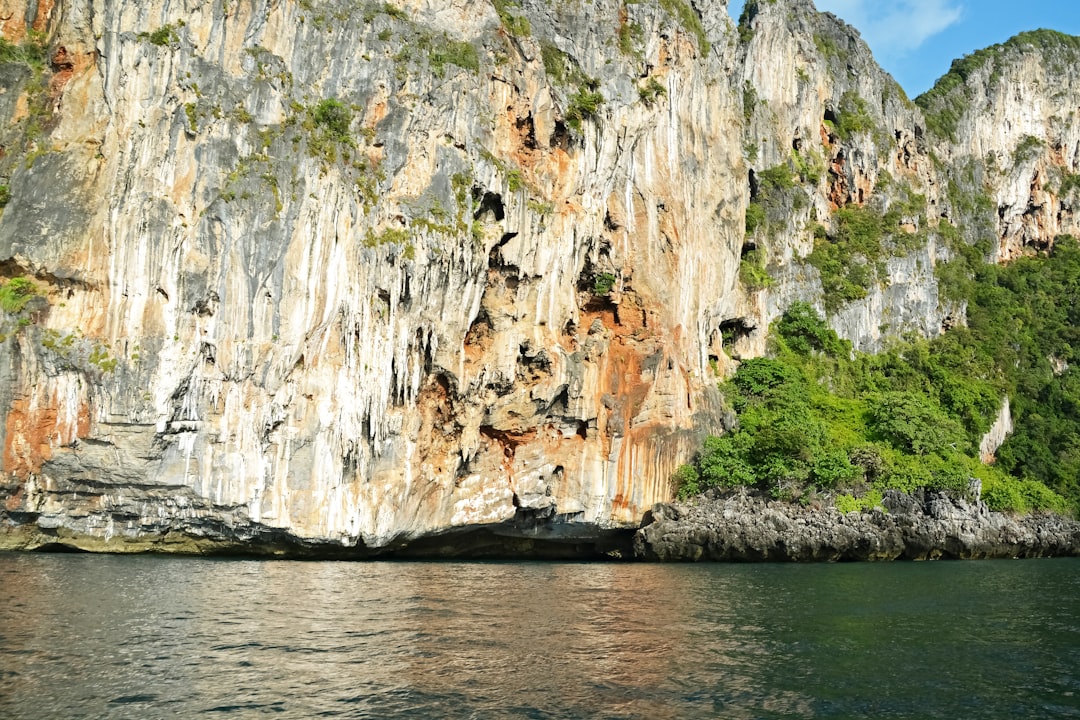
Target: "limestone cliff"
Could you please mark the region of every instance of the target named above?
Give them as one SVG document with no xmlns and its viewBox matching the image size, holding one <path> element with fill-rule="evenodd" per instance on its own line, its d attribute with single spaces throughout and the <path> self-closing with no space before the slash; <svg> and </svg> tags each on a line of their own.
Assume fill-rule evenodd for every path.
<svg viewBox="0 0 1080 720">
<path fill-rule="evenodd" d="M 947 202 L 942 215 L 970 232 L 970 240 L 986 234 L 998 240 L 989 250 L 993 260 L 1009 260 L 1032 248 L 1046 249 L 1058 235 L 1080 232 L 1076 207 L 1080 168 L 1080 120 L 1076 112 L 1080 81 L 1073 70 L 1080 61 L 1080 39 L 1052 31 L 1042 30 L 1025 33 L 957 61 L 932 90 L 917 100 L 925 111 L 929 128 L 937 137 L 935 156 L 947 180 Z"/>
<path fill-rule="evenodd" d="M 1078 97 L 1073 87 L 1012 84 L 964 117 L 963 135 L 931 145 L 922 113 L 876 64 L 854 30 L 802 0 L 755 3 L 737 28 L 722 2 L 592 0 L 582 3 L 404 0 L 394 4 L 330 0 L 0 0 L 0 128 L 2 327 L 0 392 L 5 545 L 58 543 L 98 549 L 203 549 L 246 542 L 322 544 L 374 552 L 475 528 L 523 541 L 595 542 L 610 530 L 636 526 L 649 507 L 670 497 L 669 475 L 725 417 L 714 383 L 741 357 L 762 353 L 768 323 L 796 298 L 816 303 L 857 347 L 873 349 L 891 332 L 937 333 L 959 309 L 939 298 L 932 268 L 944 251 L 939 223 L 956 207 L 943 193 L 946 164 L 982 152 L 980 117 L 1031 105 L 1014 94 L 1063 92 L 1062 107 Z M 837 271 L 827 249 L 860 211 L 884 223 L 878 250 Z M 1017 224 L 1008 213 L 1000 220 L 1030 244 L 1048 244 L 1072 219 Z M 1022 127 L 1046 137 L 1060 116 L 1048 111 Z M 1068 131 L 1060 133 L 1062 166 L 1075 169 Z"/>
<path fill-rule="evenodd" d="M 735 81 L 742 98 L 745 119 L 744 150 L 749 166 L 749 197 L 764 209 L 764 222 L 749 223 L 743 258 L 764 266 L 771 278 L 762 290 L 752 293 L 749 313 L 757 330 L 738 351 L 751 355 L 763 354 L 765 329 L 794 300 L 807 300 L 829 315 L 836 329 L 860 350 L 875 350 L 884 337 L 910 331 L 933 336 L 954 309 L 939 299 L 933 269 L 938 253 L 937 221 L 938 183 L 924 137 L 924 120 L 895 81 L 879 67 L 856 31 L 831 15 L 817 13 L 808 0 L 748 3 L 740 27 L 740 62 Z M 886 221 L 878 256 L 853 258 L 853 266 L 838 274 L 825 250 L 842 229 L 834 211 L 859 207 Z M 777 187 L 777 167 L 793 173 L 794 188 Z"/>
</svg>

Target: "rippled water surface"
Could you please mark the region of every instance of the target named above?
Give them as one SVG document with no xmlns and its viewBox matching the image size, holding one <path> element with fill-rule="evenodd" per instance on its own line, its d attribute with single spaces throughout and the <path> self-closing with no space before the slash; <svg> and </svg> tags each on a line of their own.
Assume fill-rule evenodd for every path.
<svg viewBox="0 0 1080 720">
<path fill-rule="evenodd" d="M 71 555 L 0 555 L 0 718 L 170 718 L 202 715 L 242 717 L 493 718 L 939 717 L 943 718 L 1080 717 L 1080 560 L 867 565 L 708 565 L 292 562 Z"/>
</svg>

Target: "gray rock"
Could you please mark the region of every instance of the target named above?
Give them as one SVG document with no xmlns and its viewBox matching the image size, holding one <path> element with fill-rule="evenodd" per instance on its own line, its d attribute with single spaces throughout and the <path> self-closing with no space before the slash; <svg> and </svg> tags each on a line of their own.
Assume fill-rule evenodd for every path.
<svg viewBox="0 0 1080 720">
<path fill-rule="evenodd" d="M 654 561 L 858 561 L 1080 556 L 1080 521 L 1049 514 L 1013 516 L 989 511 L 984 503 L 971 503 L 940 492 L 929 492 L 917 498 L 890 490 L 885 499 L 887 509 L 845 514 L 833 508 L 815 508 L 771 500 L 743 490 L 726 496 L 715 496 L 688 503 L 659 504 L 653 508 L 650 519 L 636 534 L 634 544 L 636 558 Z"/>
</svg>

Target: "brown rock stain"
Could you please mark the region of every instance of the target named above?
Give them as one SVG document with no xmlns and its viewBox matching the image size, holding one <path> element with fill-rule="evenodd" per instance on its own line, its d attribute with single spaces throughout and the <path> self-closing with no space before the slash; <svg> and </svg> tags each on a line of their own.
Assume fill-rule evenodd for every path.
<svg viewBox="0 0 1080 720">
<path fill-rule="evenodd" d="M 33 20 L 28 27 L 26 20 L 28 14 L 28 6 L 33 3 L 26 0 L 0 0 L 0 32 L 7 41 L 16 44 L 23 42 L 30 30 L 39 33 L 44 33 L 48 31 L 56 4 L 56 0 L 37 0 L 35 9 L 32 14 Z"/>
<path fill-rule="evenodd" d="M 7 511 L 16 511 L 21 509 L 26 495 L 24 485 L 19 485 L 12 494 L 7 497 L 5 501 L 4 506 Z"/>
<path fill-rule="evenodd" d="M 4 464 L 7 474 L 24 480 L 40 471 L 42 465 L 52 457 L 52 442 L 55 438 L 57 422 L 57 412 L 55 408 L 45 408 L 31 409 L 29 398 L 18 398 L 13 401 L 6 420 L 6 441 L 4 449 Z"/>
<path fill-rule="evenodd" d="M 14 110 L 11 117 L 10 124 L 14 124 L 28 117 L 29 115 L 29 96 L 27 93 L 23 93 L 17 98 Z"/>
<path fill-rule="evenodd" d="M 514 475 L 514 461 L 518 447 L 532 443 L 536 438 L 538 433 L 535 429 L 522 432 L 516 432 L 502 431 L 486 425 L 480 427 L 480 433 L 490 448 L 501 451 L 502 457 L 501 465 L 504 476 L 512 483 Z"/>
<path fill-rule="evenodd" d="M 49 82 L 49 93 L 54 102 L 62 95 L 65 85 L 74 77 L 84 73 L 96 65 L 96 56 L 91 53 L 72 53 L 64 46 L 59 46 L 53 54 L 50 61 L 54 73 Z"/>
<path fill-rule="evenodd" d="M 456 421 L 451 402 L 451 390 L 447 378 L 442 375 L 429 375 L 425 381 L 417 397 L 417 408 L 421 419 L 420 428 L 417 435 L 417 445 L 421 462 L 433 471 L 436 476 L 442 476 L 457 468 L 448 468 L 451 456 L 455 454 L 461 428 Z"/>
</svg>

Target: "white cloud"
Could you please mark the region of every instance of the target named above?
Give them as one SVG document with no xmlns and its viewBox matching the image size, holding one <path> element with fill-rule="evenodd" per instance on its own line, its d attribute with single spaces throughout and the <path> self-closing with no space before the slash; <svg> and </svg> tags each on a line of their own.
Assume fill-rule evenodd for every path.
<svg viewBox="0 0 1080 720">
<path fill-rule="evenodd" d="M 963 13 L 962 3 L 953 0 L 844 0 L 815 0 L 818 10 L 832 12 L 857 28 L 878 58 L 900 58 L 920 47 L 928 38 L 942 31 L 959 20 Z"/>
</svg>

